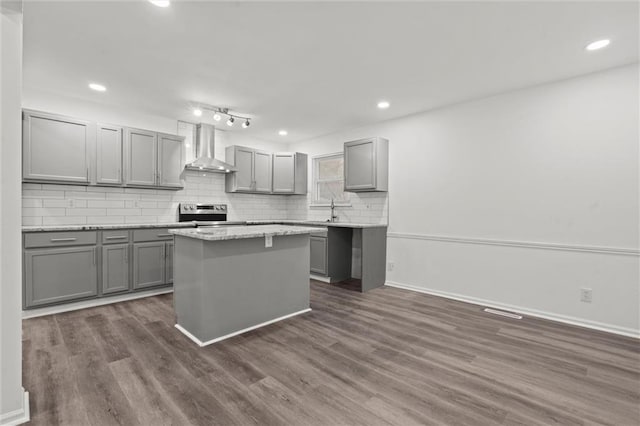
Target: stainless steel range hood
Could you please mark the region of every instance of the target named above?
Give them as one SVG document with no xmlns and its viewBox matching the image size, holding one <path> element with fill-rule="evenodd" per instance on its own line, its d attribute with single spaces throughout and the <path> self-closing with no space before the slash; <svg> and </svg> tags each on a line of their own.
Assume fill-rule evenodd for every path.
<svg viewBox="0 0 640 426">
<path fill-rule="evenodd" d="M 238 171 L 234 166 L 214 158 L 215 152 L 215 126 L 204 123 L 196 124 L 196 159 L 184 167 L 188 170 L 194 170 L 221 173 L 228 173 Z"/>
</svg>

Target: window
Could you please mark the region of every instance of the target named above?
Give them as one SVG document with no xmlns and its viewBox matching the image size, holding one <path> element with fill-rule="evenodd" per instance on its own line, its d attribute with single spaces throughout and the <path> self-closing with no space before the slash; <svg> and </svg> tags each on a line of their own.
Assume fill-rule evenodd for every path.
<svg viewBox="0 0 640 426">
<path fill-rule="evenodd" d="M 330 205 L 332 198 L 336 204 L 349 204 L 349 194 L 344 192 L 344 180 L 343 153 L 332 154 L 313 157 L 312 169 L 313 171 L 313 197 L 312 204 L 319 205 Z"/>
</svg>

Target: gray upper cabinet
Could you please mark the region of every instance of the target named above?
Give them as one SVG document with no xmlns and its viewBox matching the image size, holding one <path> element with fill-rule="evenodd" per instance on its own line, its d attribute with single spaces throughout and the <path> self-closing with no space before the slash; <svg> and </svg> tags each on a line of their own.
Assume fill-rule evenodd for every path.
<svg viewBox="0 0 640 426">
<path fill-rule="evenodd" d="M 102 248 L 102 294 L 107 294 L 125 291 L 129 291 L 129 244 L 116 244 L 112 245 L 107 245 Z"/>
<path fill-rule="evenodd" d="M 123 127 L 100 124 L 98 124 L 96 135 L 97 140 L 96 147 L 96 183 L 99 185 L 121 185 L 123 182 L 122 172 L 123 156 Z"/>
<path fill-rule="evenodd" d="M 383 138 L 376 137 L 344 143 L 344 190 L 351 192 L 361 192 L 384 191 L 388 191 L 388 140 Z"/>
<path fill-rule="evenodd" d="M 24 110 L 23 115 L 23 179 L 27 181 L 51 181 L 69 183 L 88 184 L 90 180 L 90 160 L 95 143 L 95 125 L 90 122 L 58 115 Z"/>
<path fill-rule="evenodd" d="M 273 153 L 273 194 L 307 194 L 307 168 L 308 158 L 306 154 L 294 152 Z"/>
<path fill-rule="evenodd" d="M 272 154 L 267 152 L 256 150 L 254 154 L 254 192 L 269 193 L 272 191 Z"/>
<path fill-rule="evenodd" d="M 180 136 L 164 134 L 158 134 L 158 182 L 159 186 L 166 187 L 182 188 L 181 174 L 184 168 L 183 153 L 183 147 L 184 137 Z"/>
<path fill-rule="evenodd" d="M 156 185 L 157 179 L 157 133 L 148 131 L 136 129 L 127 129 L 125 142 L 126 152 L 126 184 L 132 186 L 143 186 L 147 187 Z"/>
<path fill-rule="evenodd" d="M 226 148 L 226 161 L 234 165 L 239 171 L 226 175 L 226 192 L 234 192 L 271 193 L 272 165 L 271 153 L 246 147 L 238 146 L 231 146 Z"/>
<path fill-rule="evenodd" d="M 74 247 L 31 249 L 25 250 L 25 271 L 24 275 L 25 289 L 24 299 L 25 307 L 32 307 L 90 297 L 97 295 L 97 272 L 96 247 L 92 246 Z"/>
</svg>

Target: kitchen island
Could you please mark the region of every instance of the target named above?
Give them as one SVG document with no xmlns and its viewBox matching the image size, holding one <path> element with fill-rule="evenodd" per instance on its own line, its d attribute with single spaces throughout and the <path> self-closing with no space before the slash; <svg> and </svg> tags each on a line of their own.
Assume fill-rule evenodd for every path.
<svg viewBox="0 0 640 426">
<path fill-rule="evenodd" d="M 309 234 L 318 229 L 310 227 L 278 225 L 257 225 L 214 228 L 174 229 L 168 231 L 175 236 L 174 261 L 174 304 L 177 320 L 176 327 L 201 347 L 283 319 L 310 311 L 309 304 Z"/>
</svg>

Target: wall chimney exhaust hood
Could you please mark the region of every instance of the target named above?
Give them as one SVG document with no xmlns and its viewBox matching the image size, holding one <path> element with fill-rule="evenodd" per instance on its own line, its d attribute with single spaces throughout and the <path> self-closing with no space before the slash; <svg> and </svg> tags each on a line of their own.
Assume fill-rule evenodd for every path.
<svg viewBox="0 0 640 426">
<path fill-rule="evenodd" d="M 209 172 L 224 173 L 230 173 L 238 170 L 234 166 L 214 158 L 215 152 L 215 126 L 204 123 L 196 124 L 196 159 L 184 167 L 188 170 L 193 170 Z"/>
</svg>

